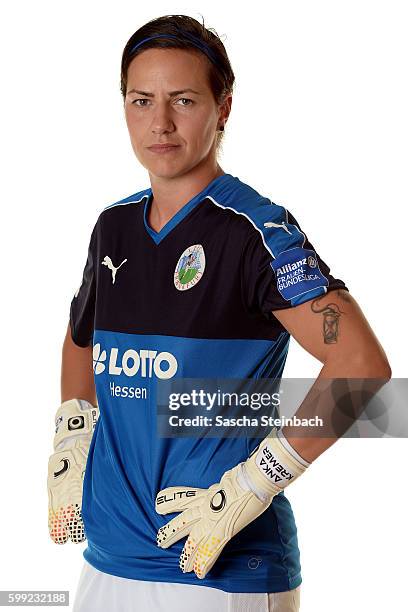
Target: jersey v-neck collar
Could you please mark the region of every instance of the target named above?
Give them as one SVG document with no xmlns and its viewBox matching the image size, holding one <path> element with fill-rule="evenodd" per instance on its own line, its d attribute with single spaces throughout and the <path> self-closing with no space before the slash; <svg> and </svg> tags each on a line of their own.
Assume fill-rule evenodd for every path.
<svg viewBox="0 0 408 612">
<path fill-rule="evenodd" d="M 148 189 L 145 195 L 144 212 L 143 210 L 144 225 L 148 233 L 157 245 L 159 244 L 196 206 L 209 195 L 210 195 L 215 187 L 219 187 L 221 183 L 225 183 L 234 178 L 230 173 L 224 173 L 214 179 L 201 191 L 197 194 L 189 201 L 163 226 L 159 232 L 157 232 L 150 227 L 147 220 L 152 200 L 152 188 Z"/>
</svg>

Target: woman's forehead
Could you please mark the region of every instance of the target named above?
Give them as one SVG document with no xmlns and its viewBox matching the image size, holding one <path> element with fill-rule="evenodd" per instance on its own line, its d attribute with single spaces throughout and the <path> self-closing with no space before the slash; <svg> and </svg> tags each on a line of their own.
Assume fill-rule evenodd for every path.
<svg viewBox="0 0 408 612">
<path fill-rule="evenodd" d="M 203 54 L 199 52 L 181 49 L 154 49 L 145 50 L 136 56 L 130 63 L 128 70 L 128 79 L 135 78 L 148 78 L 153 80 L 164 79 L 162 78 L 176 80 L 187 74 L 191 82 L 200 82 L 205 79 L 208 73 L 208 60 Z"/>
</svg>

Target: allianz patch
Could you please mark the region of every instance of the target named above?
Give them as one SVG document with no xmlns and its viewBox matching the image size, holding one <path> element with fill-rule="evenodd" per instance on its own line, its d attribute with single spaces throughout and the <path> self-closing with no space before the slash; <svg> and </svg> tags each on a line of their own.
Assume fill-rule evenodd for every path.
<svg viewBox="0 0 408 612">
<path fill-rule="evenodd" d="M 281 252 L 271 264 L 276 276 L 277 288 L 282 297 L 287 301 L 316 288 L 324 286 L 328 286 L 329 282 L 320 270 L 316 254 L 313 250 L 296 247 Z"/>
</svg>

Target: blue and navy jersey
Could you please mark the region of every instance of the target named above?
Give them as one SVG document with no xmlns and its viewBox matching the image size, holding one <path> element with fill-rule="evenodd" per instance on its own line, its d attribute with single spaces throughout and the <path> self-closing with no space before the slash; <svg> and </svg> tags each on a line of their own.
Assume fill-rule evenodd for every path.
<svg viewBox="0 0 408 612">
<path fill-rule="evenodd" d="M 234 592 L 273 592 L 293 589 L 302 582 L 296 526 L 290 503 L 282 491 L 263 514 L 231 539 L 203 581 L 191 573 L 182 574 L 178 564 L 185 538 L 167 549 L 156 547 L 156 532 L 176 514 L 162 516 L 155 513 L 155 496 L 164 487 L 184 485 L 205 488 L 219 481 L 226 470 L 245 460 L 260 441 L 254 438 L 162 437 L 157 432 L 156 397 L 158 381 L 175 377 L 200 378 L 281 378 L 291 336 L 275 317 L 273 311 L 296 306 L 336 288 L 347 289 L 343 281 L 333 277 L 327 264 L 321 259 L 291 213 L 230 174 L 222 174 L 184 205 L 158 233 L 149 226 L 147 219 L 153 195 L 150 187 L 106 207 L 99 215 L 92 232 L 82 283 L 70 303 L 70 322 L 73 341 L 80 347 L 93 346 L 94 378 L 100 414 L 91 442 L 84 480 L 82 512 L 87 540 L 84 558 L 102 572 L 132 579 L 197 584 Z"/>
</svg>

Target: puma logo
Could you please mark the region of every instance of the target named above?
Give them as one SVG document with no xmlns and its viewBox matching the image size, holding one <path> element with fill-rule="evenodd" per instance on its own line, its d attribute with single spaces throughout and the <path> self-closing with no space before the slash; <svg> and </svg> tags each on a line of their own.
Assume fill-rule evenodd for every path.
<svg viewBox="0 0 408 612">
<path fill-rule="evenodd" d="M 109 256 L 105 256 L 103 262 L 102 260 L 102 265 L 104 265 L 108 267 L 112 272 L 112 284 L 116 283 L 115 282 L 116 275 L 117 271 L 127 260 L 128 259 L 124 259 L 118 267 L 115 267 L 112 262 L 111 258 Z"/>
<path fill-rule="evenodd" d="M 266 222 L 268 223 L 264 223 L 264 227 L 268 227 L 280 228 L 284 230 L 290 235 L 292 235 L 292 234 L 286 226 L 284 222 L 283 222 L 280 224 L 272 222 Z"/>
</svg>

